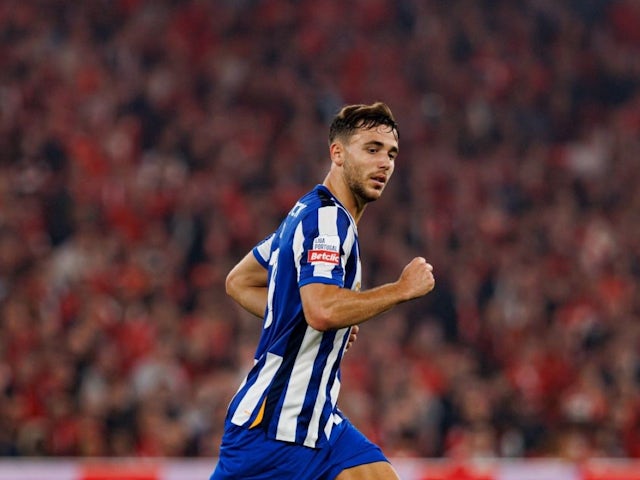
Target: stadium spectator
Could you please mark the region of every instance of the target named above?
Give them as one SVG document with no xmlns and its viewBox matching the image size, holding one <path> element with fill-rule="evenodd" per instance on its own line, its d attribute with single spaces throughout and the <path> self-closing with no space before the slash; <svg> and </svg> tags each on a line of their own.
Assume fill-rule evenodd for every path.
<svg viewBox="0 0 640 480">
<path fill-rule="evenodd" d="M 340 104 L 383 100 L 391 106 L 402 129 L 402 167 L 361 231 L 365 285 L 383 284 L 413 255 L 427 255 L 439 276 L 433 295 L 381 318 L 377 330 L 364 328 L 344 365 L 342 408 L 388 455 L 455 456 L 585 456 L 640 457 L 640 297 L 635 294 L 640 276 L 640 169 L 639 12 L 633 0 L 549 1 L 530 0 L 360 1 L 347 10 L 338 0 L 205 2 L 197 0 L 6 1 L 0 3 L 0 454 L 7 456 L 48 455 L 216 455 L 224 410 L 251 358 L 260 327 L 224 296 L 224 276 L 265 231 L 272 231 L 292 204 L 325 171 L 324 146 L 311 132 L 323 129 Z"/>
</svg>

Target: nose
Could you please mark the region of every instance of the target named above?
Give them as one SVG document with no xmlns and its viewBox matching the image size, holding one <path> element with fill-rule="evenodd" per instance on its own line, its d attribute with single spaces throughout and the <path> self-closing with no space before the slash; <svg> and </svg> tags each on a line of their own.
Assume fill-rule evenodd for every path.
<svg viewBox="0 0 640 480">
<path fill-rule="evenodd" d="M 393 166 L 393 159 L 390 155 L 384 154 L 386 155 L 381 155 L 381 158 L 379 163 L 379 167 L 384 170 L 387 171 L 391 170 Z"/>
</svg>

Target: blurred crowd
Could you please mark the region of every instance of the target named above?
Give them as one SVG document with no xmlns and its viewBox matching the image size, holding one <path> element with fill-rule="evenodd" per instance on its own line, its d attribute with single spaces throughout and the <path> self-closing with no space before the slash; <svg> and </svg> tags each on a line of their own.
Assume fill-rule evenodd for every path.
<svg viewBox="0 0 640 480">
<path fill-rule="evenodd" d="M 250 364 L 261 327 L 260 320 L 242 311 L 224 294 L 225 273 L 255 244 L 274 229 L 299 195 L 321 182 L 329 166 L 327 144 L 328 122 L 344 103 L 387 102 L 400 124 L 400 152 L 394 177 L 380 202 L 370 205 L 359 227 L 365 287 L 394 280 L 412 256 L 423 255 L 435 266 L 436 289 L 426 298 L 405 304 L 365 325 L 343 364 L 342 410 L 390 456 L 453 457 L 640 457 L 640 3 L 635 0 L 147 0 L 5 0 L 0 3 L 0 456 L 216 456 L 226 405 Z"/>
</svg>

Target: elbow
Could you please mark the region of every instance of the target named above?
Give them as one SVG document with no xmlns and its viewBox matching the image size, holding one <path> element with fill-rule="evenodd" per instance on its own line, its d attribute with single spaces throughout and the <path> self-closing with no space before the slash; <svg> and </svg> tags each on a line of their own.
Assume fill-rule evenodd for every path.
<svg viewBox="0 0 640 480">
<path fill-rule="evenodd" d="M 315 330 L 322 332 L 339 329 L 341 327 L 340 322 L 340 302 L 336 301 L 342 289 L 334 285 L 327 285 L 317 283 L 302 286 L 300 290 L 300 296 L 302 303 L 303 314 L 307 324 Z"/>
<path fill-rule="evenodd" d="M 231 270 L 227 276 L 225 280 L 225 288 L 226 294 L 235 299 L 237 295 L 238 289 L 238 277 L 235 270 Z"/>
<path fill-rule="evenodd" d="M 322 332 L 332 330 L 336 328 L 332 321 L 332 317 L 331 313 L 329 309 L 323 308 L 316 308 L 311 311 L 305 310 L 305 318 L 308 325 L 315 330 Z"/>
</svg>

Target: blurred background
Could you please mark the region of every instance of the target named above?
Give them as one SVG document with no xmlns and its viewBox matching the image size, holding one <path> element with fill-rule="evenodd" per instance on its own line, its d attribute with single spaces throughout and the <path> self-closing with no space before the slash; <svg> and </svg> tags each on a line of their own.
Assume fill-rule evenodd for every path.
<svg viewBox="0 0 640 480">
<path fill-rule="evenodd" d="M 380 202 L 370 205 L 360 225 L 364 288 L 395 279 L 412 256 L 423 255 L 435 266 L 437 289 L 426 298 L 405 304 L 362 327 L 358 341 L 345 357 L 340 405 L 358 427 L 393 457 L 443 457 L 452 459 L 558 457 L 569 460 L 640 457 L 640 2 L 633 0 L 188 0 L 1 0 L 0 5 L 0 457 L 216 457 L 226 405 L 250 364 L 262 323 L 239 309 L 224 294 L 224 278 L 231 267 L 256 243 L 273 230 L 300 195 L 322 181 L 329 166 L 326 137 L 331 118 L 343 104 L 385 101 L 400 124 L 401 150 L 393 179 Z"/>
</svg>

